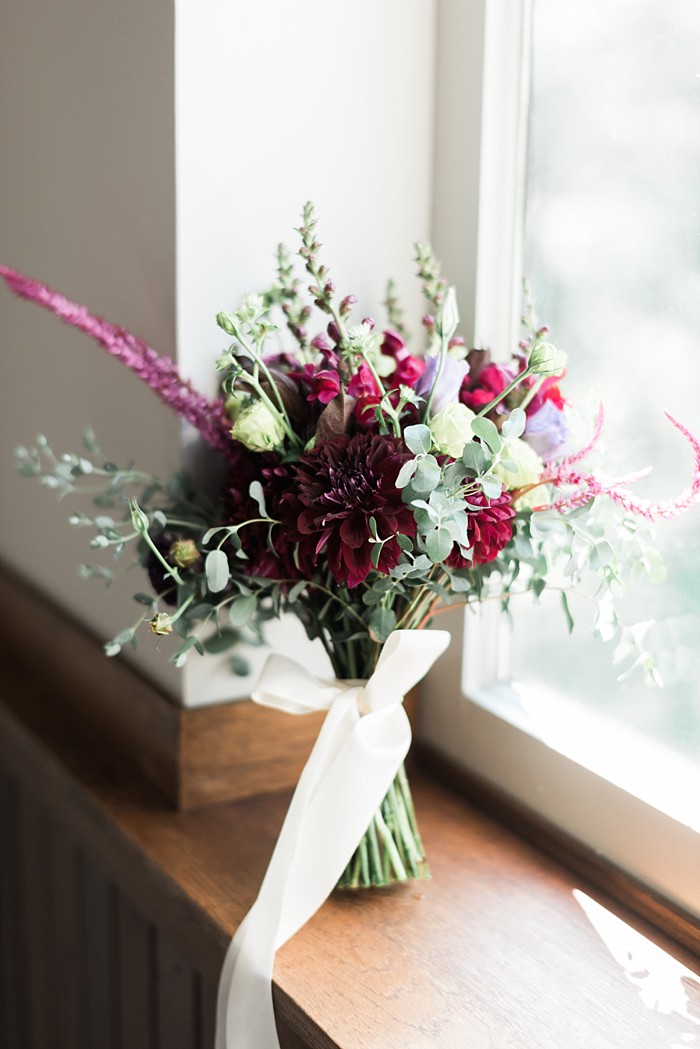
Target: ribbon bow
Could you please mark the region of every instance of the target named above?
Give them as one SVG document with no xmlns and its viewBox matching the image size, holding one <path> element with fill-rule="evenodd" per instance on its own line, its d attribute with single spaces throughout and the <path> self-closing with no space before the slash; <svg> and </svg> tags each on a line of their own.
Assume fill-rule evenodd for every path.
<svg viewBox="0 0 700 1049">
<path fill-rule="evenodd" d="M 228 947 L 219 984 L 215 1049 L 279 1049 L 272 999 L 272 978 L 275 952 L 305 924 L 331 893 L 393 781 L 410 747 L 411 729 L 402 703 L 404 695 L 423 677 L 449 644 L 450 636 L 446 631 L 420 630 L 395 630 L 387 639 L 372 677 L 366 681 L 320 680 L 289 657 L 270 655 L 252 697 L 256 702 L 298 715 L 325 708 L 329 711 L 296 788 L 258 896 Z"/>
</svg>

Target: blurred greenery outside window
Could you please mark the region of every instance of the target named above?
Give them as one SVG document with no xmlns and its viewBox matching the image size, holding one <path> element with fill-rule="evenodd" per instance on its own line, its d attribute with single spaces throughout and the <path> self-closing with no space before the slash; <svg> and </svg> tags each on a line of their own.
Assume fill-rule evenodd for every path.
<svg viewBox="0 0 700 1049">
<path fill-rule="evenodd" d="M 663 415 L 666 409 L 700 435 L 700 4 L 691 0 L 594 0 L 565 4 L 550 0 L 533 0 L 531 71 L 526 175 L 524 268 L 534 296 L 538 321 L 549 324 L 554 342 L 568 353 L 569 367 L 563 392 L 590 423 L 599 398 L 605 403 L 607 425 L 594 465 L 614 477 L 651 465 L 654 471 L 633 490 L 654 499 L 672 497 L 683 488 L 692 473 L 692 453 Z M 619 720 L 692 759 L 700 757 L 700 506 L 673 522 L 659 522 L 655 532 L 668 575 L 663 584 L 636 583 L 629 588 L 622 605 L 627 621 L 653 621 L 644 638 L 655 654 L 664 689 L 646 688 L 641 670 L 618 682 L 628 664 L 612 665 L 613 646 L 590 638 L 593 610 L 584 599 L 571 599 L 576 628 L 567 640 L 558 601 L 543 601 L 537 615 L 514 600 L 511 663 L 513 679 L 566 695 L 589 708 Z"/>
</svg>

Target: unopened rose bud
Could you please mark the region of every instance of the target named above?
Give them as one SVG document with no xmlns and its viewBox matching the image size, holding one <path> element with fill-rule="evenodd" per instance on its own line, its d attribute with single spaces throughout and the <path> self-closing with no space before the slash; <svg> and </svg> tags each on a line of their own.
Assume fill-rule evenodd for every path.
<svg viewBox="0 0 700 1049">
<path fill-rule="evenodd" d="M 172 619 L 170 615 L 163 612 L 158 612 L 149 622 L 149 627 L 152 632 L 159 636 L 166 636 L 172 633 L 173 629 L 172 624 Z"/>
<path fill-rule="evenodd" d="M 528 367 L 532 373 L 545 377 L 560 375 L 565 369 L 567 360 L 566 355 L 552 344 L 543 342 L 536 345 L 531 352 L 528 362 Z"/>
<path fill-rule="evenodd" d="M 194 540 L 190 539 L 180 539 L 174 541 L 171 545 L 168 551 L 168 558 L 176 567 L 185 569 L 197 563 L 200 559 L 200 555 Z"/>
</svg>

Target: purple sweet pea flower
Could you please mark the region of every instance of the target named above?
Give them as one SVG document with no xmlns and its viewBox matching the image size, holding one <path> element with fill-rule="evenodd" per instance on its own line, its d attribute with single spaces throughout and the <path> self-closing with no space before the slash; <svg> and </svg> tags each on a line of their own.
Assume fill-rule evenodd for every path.
<svg viewBox="0 0 700 1049">
<path fill-rule="evenodd" d="M 551 400 L 545 400 L 541 408 L 527 418 L 524 438 L 539 455 L 544 462 L 556 458 L 565 452 L 570 435 L 570 429 L 564 413 Z"/>
<path fill-rule="evenodd" d="M 459 392 L 468 369 L 466 360 L 457 360 L 448 354 L 445 359 L 443 369 L 431 403 L 431 415 L 435 415 L 448 405 L 458 401 Z M 439 363 L 439 355 L 426 357 L 425 368 L 415 387 L 416 394 L 426 400 L 429 396 L 437 375 Z"/>
</svg>

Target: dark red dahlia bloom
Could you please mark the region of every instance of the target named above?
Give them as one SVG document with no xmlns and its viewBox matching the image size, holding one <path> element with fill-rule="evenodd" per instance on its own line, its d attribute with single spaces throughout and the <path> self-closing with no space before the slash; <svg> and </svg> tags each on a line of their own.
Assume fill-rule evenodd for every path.
<svg viewBox="0 0 700 1049">
<path fill-rule="evenodd" d="M 312 574 L 320 555 L 324 557 L 335 581 L 355 588 L 372 571 L 370 518 L 375 517 L 379 538 L 388 540 L 381 548 L 378 570 L 385 574 L 398 563 L 401 553 L 395 534 L 415 535 L 415 523 L 412 512 L 402 501 L 396 481 L 401 466 L 411 456 L 401 439 L 377 434 L 359 433 L 352 437 L 340 435 L 322 443 L 294 464 L 293 488 L 283 495 L 281 513 L 286 537 L 299 543 L 299 561 L 303 574 Z"/>
<path fill-rule="evenodd" d="M 470 544 L 473 551 L 473 558 L 470 562 L 462 556 L 456 545 L 446 562 L 452 568 L 468 568 L 472 565 L 489 563 L 494 560 L 512 537 L 512 520 L 515 515 L 512 507 L 510 494 L 504 491 L 498 498 L 489 500 L 483 493 L 469 497 L 469 504 L 482 507 L 478 511 L 469 513 L 467 531 Z"/>
<path fill-rule="evenodd" d="M 234 525 L 258 518 L 260 514 L 259 505 L 247 494 L 251 481 L 258 480 L 262 486 L 268 515 L 276 520 L 280 519 L 282 499 L 292 483 L 290 464 L 279 463 L 276 456 L 257 456 L 256 469 L 250 469 L 237 476 L 230 475 L 224 488 L 222 498 L 222 523 Z M 297 579 L 299 574 L 293 555 L 293 546 L 286 540 L 279 524 L 271 529 L 265 522 L 257 522 L 241 528 L 239 535 L 243 549 L 248 558 L 243 564 L 247 573 L 271 579 Z"/>
</svg>

